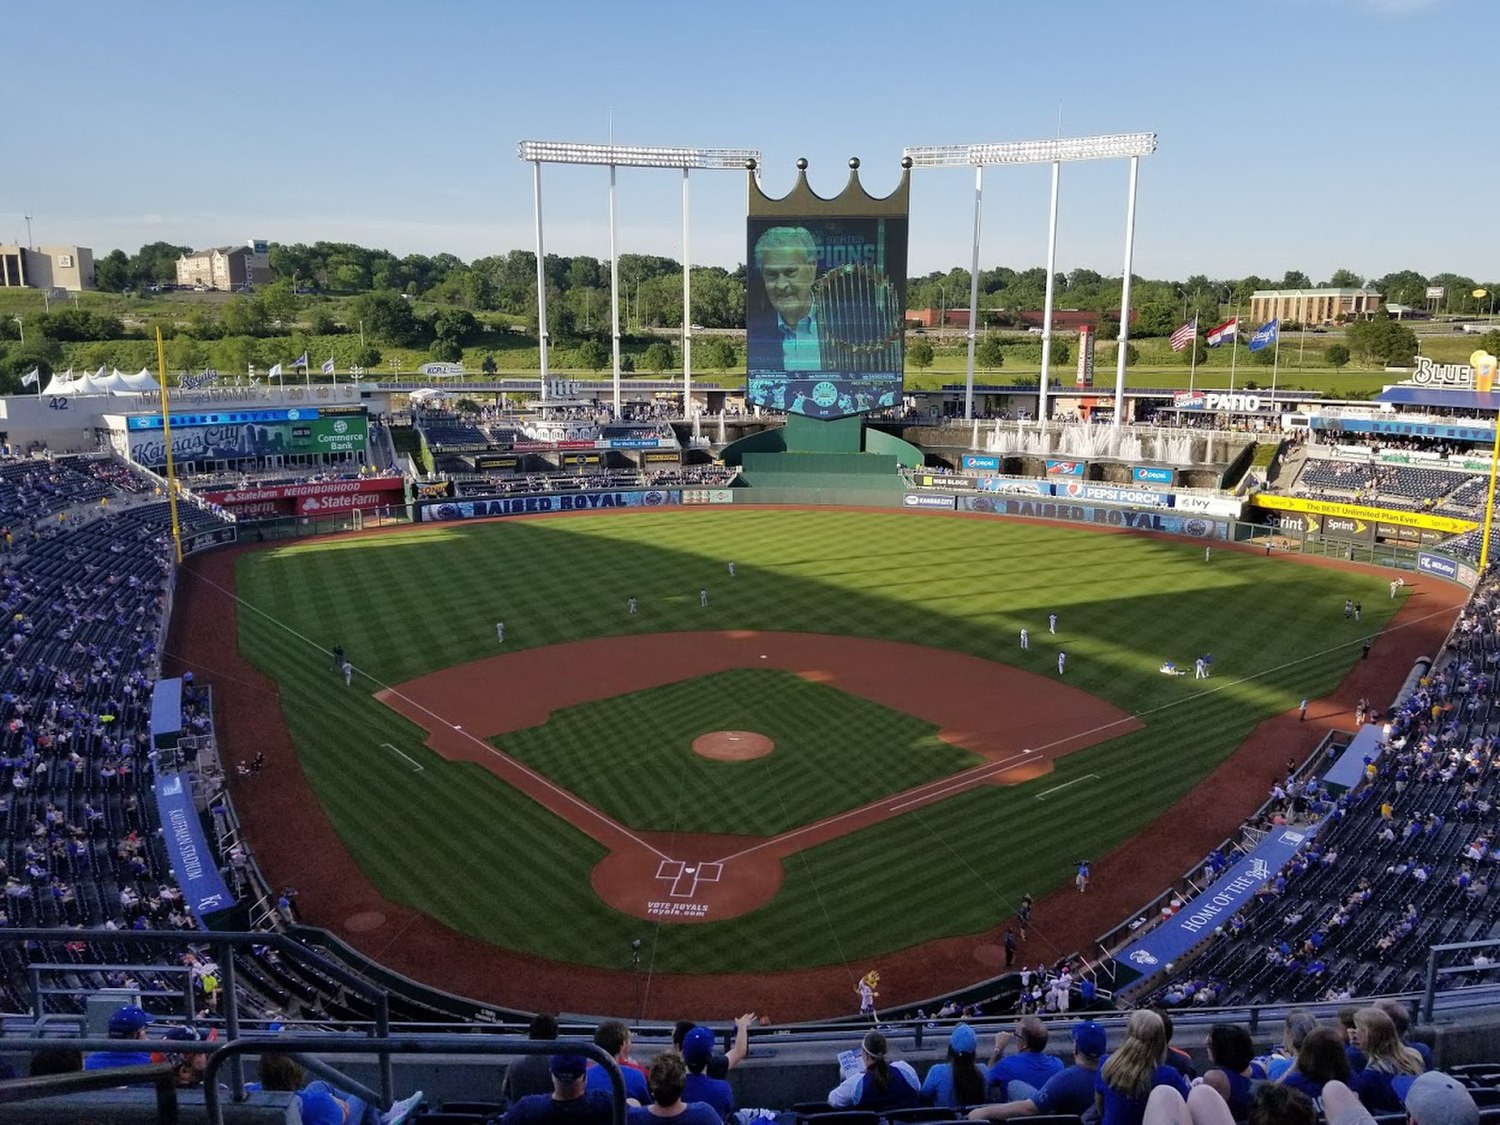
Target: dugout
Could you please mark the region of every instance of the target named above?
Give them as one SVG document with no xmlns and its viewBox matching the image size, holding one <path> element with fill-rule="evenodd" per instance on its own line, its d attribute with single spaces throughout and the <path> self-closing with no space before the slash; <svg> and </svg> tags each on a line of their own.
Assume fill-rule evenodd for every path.
<svg viewBox="0 0 1500 1125">
<path fill-rule="evenodd" d="M 156 750 L 175 750 L 181 740 L 183 724 L 182 697 L 183 682 L 181 678 L 158 679 L 153 688 L 149 729 L 152 748 Z"/>
</svg>

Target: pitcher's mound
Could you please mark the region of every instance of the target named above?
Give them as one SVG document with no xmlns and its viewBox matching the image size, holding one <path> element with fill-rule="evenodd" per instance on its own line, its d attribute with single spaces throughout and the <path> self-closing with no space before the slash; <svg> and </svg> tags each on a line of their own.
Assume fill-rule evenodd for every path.
<svg viewBox="0 0 1500 1125">
<path fill-rule="evenodd" d="M 773 740 L 762 734 L 746 731 L 715 731 L 700 736 L 693 741 L 692 750 L 699 755 L 712 760 L 733 762 L 753 760 L 771 754 L 775 747 Z"/>
</svg>

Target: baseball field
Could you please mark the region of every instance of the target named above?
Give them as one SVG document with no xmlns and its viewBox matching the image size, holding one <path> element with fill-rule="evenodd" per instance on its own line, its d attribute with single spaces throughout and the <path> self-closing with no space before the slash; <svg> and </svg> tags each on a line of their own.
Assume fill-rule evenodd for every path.
<svg viewBox="0 0 1500 1125">
<path fill-rule="evenodd" d="M 1202 544 L 989 519 L 858 511 L 737 508 L 509 520 L 324 539 L 193 561 L 202 583 L 185 591 L 201 653 L 228 642 L 263 675 L 224 684 L 232 746 L 236 726 L 284 724 L 295 756 L 271 749 L 269 778 L 238 779 L 235 795 L 273 879 L 297 881 L 289 855 L 315 868 L 329 850 L 286 805 L 289 779 L 310 788 L 353 866 L 336 878 L 344 889 L 367 880 L 379 910 L 307 878 L 299 905 L 309 917 L 404 970 L 478 995 L 472 962 L 493 948 L 521 955 L 511 966 L 566 964 L 627 973 L 652 977 L 781 973 L 829 966 L 852 979 L 924 944 L 954 938 L 990 949 L 1022 897 L 1070 885 L 1076 859 L 1105 856 L 1171 811 L 1189 838 L 1223 811 L 1187 796 L 1268 720 L 1293 722 L 1286 743 L 1263 746 L 1257 776 L 1231 779 L 1243 790 L 1265 790 L 1283 757 L 1299 756 L 1344 706 L 1317 707 L 1361 662 L 1362 641 L 1376 636 L 1377 662 L 1396 649 L 1386 625 L 1440 638 L 1459 598 L 1424 589 L 1390 598 L 1386 575 L 1313 565 Z M 1040 912 L 1022 956 L 1049 960 L 1075 939 Z M 1127 874 L 1156 890 L 1183 870 L 1174 854 L 1136 861 Z M 463 935 L 463 972 L 444 964 L 429 930 Z M 540 1003 L 517 971 L 487 999 Z M 351 684 L 331 664 L 336 644 L 354 666 Z M 1194 658 L 1212 653 L 1212 678 L 1194 679 Z M 1099 899 L 1098 933 L 1121 916 Z M 1300 699 L 1314 700 L 1306 729 L 1295 722 Z M 1344 617 L 1345 599 L 1362 602 L 1362 621 Z M 995 970 L 977 954 L 975 980 Z M 1162 675 L 1164 659 L 1188 674 Z"/>
</svg>

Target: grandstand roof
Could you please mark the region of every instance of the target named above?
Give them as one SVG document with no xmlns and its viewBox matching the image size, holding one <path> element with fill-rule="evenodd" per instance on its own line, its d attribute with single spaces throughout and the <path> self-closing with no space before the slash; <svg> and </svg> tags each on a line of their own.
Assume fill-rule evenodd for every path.
<svg viewBox="0 0 1500 1125">
<path fill-rule="evenodd" d="M 1405 385 L 1387 387 L 1376 397 L 1375 402 L 1397 405 L 1431 406 L 1475 411 L 1482 413 L 1494 413 L 1500 409 L 1500 397 L 1491 392 L 1486 392 Z"/>
</svg>

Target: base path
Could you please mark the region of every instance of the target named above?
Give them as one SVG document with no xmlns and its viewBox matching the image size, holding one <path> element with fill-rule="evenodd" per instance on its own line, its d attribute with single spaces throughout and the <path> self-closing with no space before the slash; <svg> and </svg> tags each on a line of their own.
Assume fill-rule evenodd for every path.
<svg viewBox="0 0 1500 1125">
<path fill-rule="evenodd" d="M 200 682 L 212 682 L 221 757 L 228 763 L 264 751 L 268 767 L 255 778 L 228 777 L 236 809 L 258 863 L 274 886 L 297 886 L 299 912 L 400 973 L 463 996 L 512 1008 L 640 1015 L 649 1019 L 726 1019 L 754 1009 L 781 1023 L 851 1014 L 857 973 L 842 964 L 778 972 L 707 975 L 652 974 L 644 1002 L 632 972 L 573 965 L 506 950 L 457 932 L 406 906 L 387 900 L 372 886 L 342 844 L 302 772 L 280 705 L 276 684 L 238 654 L 234 561 L 245 546 L 190 558 L 181 572 L 165 655 L 165 675 L 193 671 Z M 1362 696 L 1382 705 L 1392 699 L 1416 658 L 1437 654 L 1467 593 L 1455 584 L 1418 576 L 1399 614 L 1378 638 L 1369 660 L 1359 660 L 1332 696 L 1311 702 L 1307 722 L 1298 723 L 1295 711 L 1266 720 L 1208 777 L 1139 834 L 1106 856 L 1094 857 L 1090 889 L 1082 896 L 1068 884 L 1038 902 L 1018 962 L 1033 963 L 1068 952 L 1092 950 L 1094 938 L 1134 912 L 1198 862 L 1247 818 L 1266 797 L 1266 781 L 1291 756 L 1306 757 L 1329 730 L 1353 730 L 1353 707 Z M 965 987 L 1000 972 L 1002 928 L 929 942 L 880 957 L 882 1003 L 901 1004 Z M 1390 571 L 1279 553 L 1264 565 L 1312 565 L 1387 575 Z M 952 516 L 908 514 L 902 518 L 956 518 Z M 610 513 L 589 518 L 632 518 Z"/>
<path fill-rule="evenodd" d="M 489 770 L 610 850 L 590 876 L 593 888 L 611 907 L 639 917 L 681 923 L 723 921 L 762 906 L 780 890 L 785 858 L 981 784 L 1020 784 L 1048 772 L 1056 757 L 1142 728 L 1141 721 L 1064 681 L 948 650 L 849 636 L 736 630 L 599 638 L 499 655 L 425 675 L 378 693 L 377 698 L 428 732 L 427 744 L 449 760 L 473 762 Z M 939 727 L 939 738 L 983 757 L 982 764 L 766 839 L 632 831 L 489 742 L 509 732 L 541 725 L 558 709 L 726 671 L 732 668 L 780 669 L 906 713 Z M 733 732 L 718 732 L 713 743 L 723 753 Z"/>
</svg>

